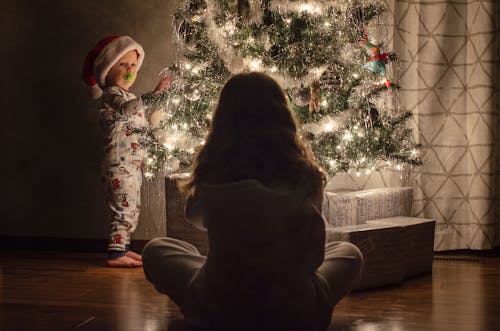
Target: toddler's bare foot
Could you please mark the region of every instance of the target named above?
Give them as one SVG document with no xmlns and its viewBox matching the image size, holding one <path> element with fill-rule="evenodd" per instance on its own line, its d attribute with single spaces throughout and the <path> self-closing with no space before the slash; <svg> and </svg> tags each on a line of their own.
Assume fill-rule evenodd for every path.
<svg viewBox="0 0 500 331">
<path fill-rule="evenodd" d="M 115 259 L 108 259 L 106 263 L 110 267 L 141 267 L 142 265 L 142 261 L 139 261 L 131 258 L 125 255 Z"/>
<path fill-rule="evenodd" d="M 139 254 L 132 251 L 128 251 L 125 255 L 126 256 L 133 259 L 137 261 L 142 261 L 142 256 Z"/>
</svg>

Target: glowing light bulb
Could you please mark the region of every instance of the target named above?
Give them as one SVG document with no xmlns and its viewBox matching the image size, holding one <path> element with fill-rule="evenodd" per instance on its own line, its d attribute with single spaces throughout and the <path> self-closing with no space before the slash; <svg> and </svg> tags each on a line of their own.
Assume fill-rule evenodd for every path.
<svg viewBox="0 0 500 331">
<path fill-rule="evenodd" d="M 319 6 L 313 6 L 315 5 L 308 3 L 304 3 L 306 4 L 300 4 L 299 7 L 299 12 L 317 13 L 315 14 L 317 14 L 321 12 L 321 8 L 320 10 Z"/>
<path fill-rule="evenodd" d="M 325 132 L 329 132 L 333 131 L 334 127 L 334 126 L 333 122 L 327 122 L 324 126 L 323 128 Z"/>
<path fill-rule="evenodd" d="M 320 67 L 318 68 L 313 68 L 309 71 L 309 75 L 310 74 L 318 79 L 325 70 L 324 68 Z"/>
<path fill-rule="evenodd" d="M 347 131 L 346 131 L 343 136 L 342 138 L 343 140 L 348 142 L 351 141 L 352 141 L 353 137 L 352 133 Z"/>
<path fill-rule="evenodd" d="M 233 35 L 235 31 L 236 28 L 235 25 L 230 22 L 229 22 L 225 24 L 223 28 L 226 33 L 230 35 Z"/>
<path fill-rule="evenodd" d="M 251 59 L 248 65 L 251 70 L 256 71 L 260 70 L 262 65 L 262 60 L 258 59 Z"/>
</svg>

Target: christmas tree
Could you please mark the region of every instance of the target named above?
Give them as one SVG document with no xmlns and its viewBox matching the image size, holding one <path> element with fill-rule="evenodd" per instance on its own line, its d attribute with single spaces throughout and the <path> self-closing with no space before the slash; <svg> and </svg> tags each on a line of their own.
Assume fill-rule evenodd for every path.
<svg viewBox="0 0 500 331">
<path fill-rule="evenodd" d="M 188 171 L 198 147 L 202 145 L 210 123 L 211 114 L 222 86 L 231 75 L 246 71 L 259 71 L 267 73 L 279 82 L 289 97 L 289 104 L 300 123 L 300 134 L 310 145 L 317 160 L 329 174 L 364 169 L 368 172 L 387 165 L 419 165 L 418 150 L 407 122 L 412 113 L 401 109 L 397 97 L 398 85 L 392 79 L 392 63 L 397 60 L 396 55 L 386 49 L 381 31 L 383 24 L 379 18 L 384 9 L 380 1 L 349 0 L 182 0 L 173 18 L 177 41 L 177 63 L 166 70 L 176 77 L 167 92 L 149 101 L 166 112 L 158 128 L 147 132 L 148 138 L 145 143 L 149 152 L 149 176 L 159 169 L 167 172 Z"/>
</svg>

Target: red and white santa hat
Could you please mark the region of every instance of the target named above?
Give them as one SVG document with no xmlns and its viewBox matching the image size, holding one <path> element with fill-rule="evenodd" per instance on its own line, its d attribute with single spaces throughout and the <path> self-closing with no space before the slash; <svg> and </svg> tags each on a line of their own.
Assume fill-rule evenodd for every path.
<svg viewBox="0 0 500 331">
<path fill-rule="evenodd" d="M 121 57 L 131 50 L 136 50 L 138 54 L 137 71 L 139 70 L 144 59 L 145 54 L 142 46 L 130 37 L 126 36 L 112 35 L 100 40 L 92 50 L 87 55 L 82 72 L 82 79 L 88 86 L 91 96 L 95 99 L 100 98 L 103 92 L 102 90 L 106 84 L 106 77 L 109 71 Z"/>
</svg>

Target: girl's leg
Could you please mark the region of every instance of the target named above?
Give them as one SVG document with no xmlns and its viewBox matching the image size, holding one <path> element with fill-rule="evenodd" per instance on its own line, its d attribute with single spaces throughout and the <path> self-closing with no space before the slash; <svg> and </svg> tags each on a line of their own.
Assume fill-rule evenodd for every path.
<svg viewBox="0 0 500 331">
<path fill-rule="evenodd" d="M 325 256 L 323 264 L 318 268 L 317 273 L 326 283 L 328 287 L 328 296 L 330 303 L 334 306 L 355 286 L 361 275 L 363 260 L 362 254 L 356 246 L 347 242 L 330 242 L 325 245 Z"/>
<path fill-rule="evenodd" d="M 159 238 L 151 240 L 144 248 L 142 254 L 144 271 L 148 280 L 153 284 L 158 291 L 169 296 L 175 302 L 179 305 L 183 304 L 184 297 L 188 286 L 192 278 L 203 265 L 206 261 L 206 257 L 201 255 L 194 246 L 186 242 L 176 239 L 175 238 Z"/>
</svg>

